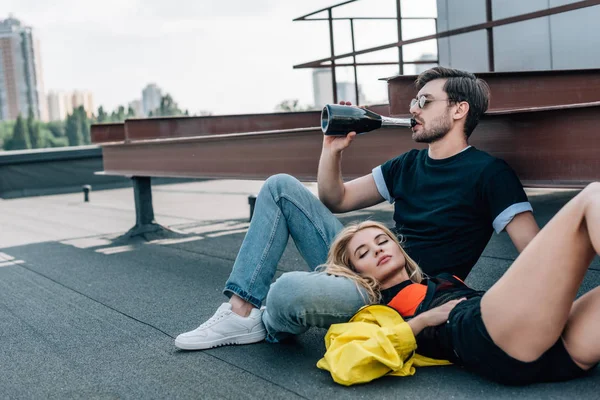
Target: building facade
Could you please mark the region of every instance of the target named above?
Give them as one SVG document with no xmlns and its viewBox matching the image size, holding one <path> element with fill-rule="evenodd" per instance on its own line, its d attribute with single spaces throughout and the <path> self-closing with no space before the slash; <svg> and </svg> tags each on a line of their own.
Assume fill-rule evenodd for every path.
<svg viewBox="0 0 600 400">
<path fill-rule="evenodd" d="M 143 111 L 145 116 L 148 116 L 150 112 L 153 112 L 159 108 L 160 106 L 162 95 L 162 91 L 156 84 L 152 83 L 146 86 L 142 91 L 142 105 Z"/>
<path fill-rule="evenodd" d="M 65 120 L 68 114 L 72 114 L 73 110 L 79 106 L 83 106 L 88 117 L 92 117 L 95 111 L 93 94 L 89 91 L 82 91 L 78 90 L 73 92 L 53 91 L 49 91 L 47 98 L 49 118 L 50 121 L 56 121 Z"/>
<path fill-rule="evenodd" d="M 42 67 L 39 46 L 39 42 L 35 39 L 32 28 L 23 26 L 19 20 L 11 17 L 0 21 L 0 120 L 14 120 L 20 115 L 26 117 L 31 109 L 35 118 L 44 121 L 48 121 L 48 110 L 42 75 Z"/>
<path fill-rule="evenodd" d="M 483 30 L 467 33 L 438 40 L 440 65 L 449 66 L 474 72 L 484 72 L 489 71 L 488 51 L 493 51 L 494 71 L 550 70 L 600 68 L 600 36 L 596 25 L 600 17 L 600 6 L 592 6 L 581 9 L 493 28 L 493 40 L 491 48 L 487 44 L 487 32 Z M 486 22 L 486 0 L 437 0 L 438 17 L 437 30 L 441 32 Z M 497 20 L 578 2 L 578 0 L 492 0 L 492 19 Z"/>
<path fill-rule="evenodd" d="M 58 121 L 65 120 L 68 114 L 72 111 L 72 107 L 71 96 L 65 92 L 53 91 L 49 91 L 48 96 L 48 103 L 49 121 Z"/>
<path fill-rule="evenodd" d="M 313 89 L 314 107 L 318 109 L 322 108 L 326 104 L 333 103 L 332 75 L 330 68 L 321 68 L 313 70 Z M 338 100 L 343 100 L 352 102 L 352 104 L 359 104 L 356 97 L 356 90 L 354 82 L 338 81 L 336 85 L 337 87 L 337 94 Z M 365 102 L 364 94 L 362 92 L 361 86 L 359 83 L 358 94 L 361 102 Z"/>
<path fill-rule="evenodd" d="M 131 101 L 128 105 L 129 109 L 130 108 L 134 111 L 134 115 L 136 118 L 140 118 L 144 117 L 144 112 L 141 100 L 136 99 L 136 100 Z"/>
<path fill-rule="evenodd" d="M 83 91 L 77 90 L 72 93 L 71 97 L 72 97 L 71 103 L 72 105 L 71 109 L 74 109 L 83 106 L 85 110 L 88 117 L 92 116 L 94 112 L 94 103 L 93 94 L 88 91 Z"/>
</svg>

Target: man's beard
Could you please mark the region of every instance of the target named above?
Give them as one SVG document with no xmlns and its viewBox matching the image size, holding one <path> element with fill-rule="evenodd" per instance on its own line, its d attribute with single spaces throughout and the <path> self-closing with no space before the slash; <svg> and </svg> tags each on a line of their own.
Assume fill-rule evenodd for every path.
<svg viewBox="0 0 600 400">
<path fill-rule="evenodd" d="M 413 132 L 412 137 L 413 140 L 418 143 L 425 143 L 429 144 L 437 141 L 445 137 L 451 128 L 451 122 L 448 113 L 441 116 L 434 120 L 430 124 L 430 128 L 426 130 L 423 125 L 421 125 L 423 130 L 419 133 Z"/>
</svg>

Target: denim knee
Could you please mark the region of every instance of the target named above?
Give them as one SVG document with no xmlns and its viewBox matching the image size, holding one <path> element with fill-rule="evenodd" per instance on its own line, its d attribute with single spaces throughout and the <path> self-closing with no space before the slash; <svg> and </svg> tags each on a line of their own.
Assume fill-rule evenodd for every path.
<svg viewBox="0 0 600 400">
<path fill-rule="evenodd" d="M 298 334 L 303 332 L 312 326 L 327 328 L 333 323 L 345 322 L 365 303 L 363 297 L 353 281 L 346 278 L 329 276 L 323 273 L 294 271 L 283 274 L 276 282 L 272 284 L 266 299 L 268 318 L 262 317 L 269 333 L 282 332 Z"/>
<path fill-rule="evenodd" d="M 301 182 L 296 178 L 288 174 L 280 174 L 272 175 L 266 180 L 263 187 L 268 190 L 273 196 L 276 200 L 284 189 L 289 189 L 295 187 L 300 187 L 304 188 Z"/>
<path fill-rule="evenodd" d="M 282 337 L 282 334 L 298 334 L 302 333 L 308 329 L 305 319 L 306 312 L 315 301 L 310 295 L 300 289 L 302 285 L 299 282 L 304 272 L 295 271 L 285 273 L 274 282 L 270 288 L 265 302 L 268 312 L 268 318 L 263 318 L 267 331 L 275 338 Z"/>
<path fill-rule="evenodd" d="M 305 291 L 300 290 L 298 281 L 306 272 L 295 271 L 283 273 L 271 286 L 266 299 L 266 305 L 269 310 L 271 316 L 280 322 L 285 323 L 293 319 L 297 321 L 298 313 L 303 314 L 303 312 L 315 300 L 308 297 Z"/>
</svg>

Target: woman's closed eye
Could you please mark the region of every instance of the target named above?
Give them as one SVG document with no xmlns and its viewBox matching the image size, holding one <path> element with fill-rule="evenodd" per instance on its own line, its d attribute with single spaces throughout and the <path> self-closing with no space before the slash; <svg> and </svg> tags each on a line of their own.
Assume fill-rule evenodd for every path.
<svg viewBox="0 0 600 400">
<path fill-rule="evenodd" d="M 388 241 L 388 239 L 384 239 L 377 243 L 377 246 L 380 246 L 386 244 Z M 367 251 L 363 252 L 364 253 L 359 254 L 358 258 L 361 259 L 369 253 L 368 249 Z"/>
</svg>

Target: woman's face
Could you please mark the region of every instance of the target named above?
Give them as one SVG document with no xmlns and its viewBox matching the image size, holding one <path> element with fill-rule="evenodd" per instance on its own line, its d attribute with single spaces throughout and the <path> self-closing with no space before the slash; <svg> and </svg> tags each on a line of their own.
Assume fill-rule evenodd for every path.
<svg viewBox="0 0 600 400">
<path fill-rule="evenodd" d="M 369 276 L 376 279 L 380 284 L 382 289 L 386 289 L 409 278 L 405 270 L 406 259 L 397 243 L 392 239 L 382 230 L 375 227 L 363 229 L 356 233 L 348 243 L 347 250 L 350 254 L 350 261 L 355 270 L 360 274 L 364 276 Z"/>
</svg>

